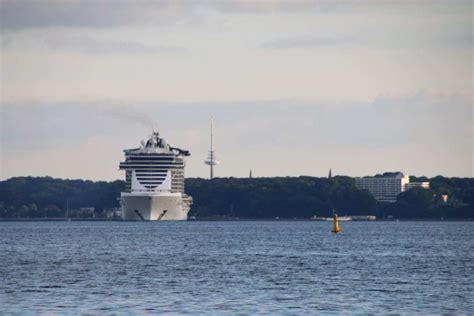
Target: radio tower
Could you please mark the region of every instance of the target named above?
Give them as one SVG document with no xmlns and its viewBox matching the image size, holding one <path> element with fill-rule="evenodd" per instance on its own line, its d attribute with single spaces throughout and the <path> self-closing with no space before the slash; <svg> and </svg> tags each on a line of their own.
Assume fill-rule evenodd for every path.
<svg viewBox="0 0 474 316">
<path fill-rule="evenodd" d="M 210 149 L 208 155 L 208 159 L 204 161 L 205 163 L 206 164 L 210 166 L 210 178 L 212 181 L 213 177 L 213 166 L 220 164 L 220 162 L 221 161 L 217 160 L 215 152 L 213 148 L 213 120 L 211 117 L 210 128 Z"/>
</svg>

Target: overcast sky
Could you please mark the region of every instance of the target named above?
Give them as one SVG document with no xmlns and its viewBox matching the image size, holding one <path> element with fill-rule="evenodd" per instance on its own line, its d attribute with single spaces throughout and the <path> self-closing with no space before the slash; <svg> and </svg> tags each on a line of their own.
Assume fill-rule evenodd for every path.
<svg viewBox="0 0 474 316">
<path fill-rule="evenodd" d="M 217 176 L 245 177 L 252 168 L 254 176 L 326 176 L 330 167 L 334 174 L 359 176 L 397 170 L 414 175 L 473 176 L 473 113 L 472 109 L 473 69 L 473 5 L 470 1 L 159 1 L 0 1 L 1 48 L 0 179 L 27 175 L 106 180 L 124 178 L 117 165 L 123 158 L 122 149 L 136 147 L 155 125 L 171 145 L 191 150 L 187 163 L 186 176 L 208 177 L 208 167 L 204 165 L 209 143 L 209 117 L 215 117 L 216 150 L 222 164 L 215 169 Z"/>
</svg>

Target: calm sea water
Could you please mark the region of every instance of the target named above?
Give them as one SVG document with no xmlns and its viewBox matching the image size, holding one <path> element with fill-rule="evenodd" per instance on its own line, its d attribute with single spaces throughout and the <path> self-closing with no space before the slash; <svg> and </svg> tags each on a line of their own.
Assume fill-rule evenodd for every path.
<svg viewBox="0 0 474 316">
<path fill-rule="evenodd" d="M 342 223 L 342 234 L 330 234 L 330 222 L 239 221 L 228 222 L 0 222 L 0 312 L 30 312 L 68 314 L 76 313 L 109 314 L 125 313 L 241 314 L 268 313 L 294 314 L 342 312 L 375 313 L 399 312 L 404 313 L 474 313 L 474 222 L 356 222 Z"/>
</svg>

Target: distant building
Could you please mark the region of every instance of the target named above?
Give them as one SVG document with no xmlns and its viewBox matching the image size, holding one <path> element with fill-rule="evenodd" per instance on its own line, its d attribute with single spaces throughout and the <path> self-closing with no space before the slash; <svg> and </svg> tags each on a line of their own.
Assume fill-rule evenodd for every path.
<svg viewBox="0 0 474 316">
<path fill-rule="evenodd" d="M 330 180 L 332 177 L 332 171 L 330 167 L 328 177 Z"/>
<path fill-rule="evenodd" d="M 441 194 L 441 199 L 443 203 L 447 203 L 448 201 L 448 195 L 447 194 L 443 194 L 442 196 Z"/>
<path fill-rule="evenodd" d="M 93 218 L 95 215 L 95 208 L 93 207 L 81 207 L 78 209 L 69 209 L 68 212 L 67 217 L 70 218 Z"/>
<path fill-rule="evenodd" d="M 376 216 L 370 215 L 353 215 L 351 216 L 352 220 L 357 221 L 372 221 L 376 220 Z"/>
<path fill-rule="evenodd" d="M 90 216 L 94 215 L 95 209 L 94 207 L 80 207 L 79 209 L 82 214 L 85 215 L 90 215 Z"/>
<path fill-rule="evenodd" d="M 252 175 L 252 171 L 250 168 L 249 177 L 250 178 L 254 177 Z"/>
<path fill-rule="evenodd" d="M 407 183 L 405 187 L 405 190 L 409 190 L 416 187 L 420 187 L 426 189 L 430 189 L 429 182 L 409 182 L 411 183 Z"/>
<path fill-rule="evenodd" d="M 371 177 L 355 178 L 356 186 L 360 189 L 364 189 L 369 191 L 374 197 L 377 201 L 384 202 L 396 202 L 397 195 L 405 190 L 405 186 L 409 181 L 409 177 L 400 172 L 395 173 L 385 173 L 380 176 Z"/>
<path fill-rule="evenodd" d="M 400 193 L 411 189 L 417 187 L 428 189 L 429 187 L 429 182 L 410 182 L 409 177 L 400 172 L 393 173 L 386 173 L 372 177 L 355 178 L 357 188 L 368 190 L 374 197 L 377 201 L 384 202 L 396 202 L 397 197 Z"/>
<path fill-rule="evenodd" d="M 106 210 L 105 212 L 105 216 L 108 218 L 121 218 L 121 216 L 122 212 L 120 207 L 115 207 L 117 208 L 111 208 Z"/>
</svg>

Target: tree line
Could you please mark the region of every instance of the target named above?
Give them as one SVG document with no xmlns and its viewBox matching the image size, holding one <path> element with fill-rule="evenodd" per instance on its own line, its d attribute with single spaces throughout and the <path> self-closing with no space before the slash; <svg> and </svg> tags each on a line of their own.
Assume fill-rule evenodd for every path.
<svg viewBox="0 0 474 316">
<path fill-rule="evenodd" d="M 186 192 L 193 197 L 194 203 L 188 216 L 199 218 L 296 218 L 301 219 L 316 216 L 330 216 L 333 208 L 341 215 L 374 215 L 380 218 L 474 218 L 474 178 L 448 178 L 439 176 L 429 179 L 425 177 L 411 177 L 411 181 L 430 181 L 430 189 L 415 188 L 400 194 L 396 203 L 378 203 L 369 192 L 356 188 L 354 179 L 346 176 L 338 176 L 331 178 L 321 178 L 302 176 L 296 177 L 253 178 L 216 178 L 212 180 L 197 178 L 186 178 Z M 66 209 L 77 209 L 83 207 L 91 207 L 98 216 L 108 209 L 119 207 L 120 192 L 124 190 L 125 184 L 121 179 L 112 182 L 56 179 L 49 177 L 16 177 L 0 182 L 0 218 L 58 218 L 66 216 Z"/>
</svg>

